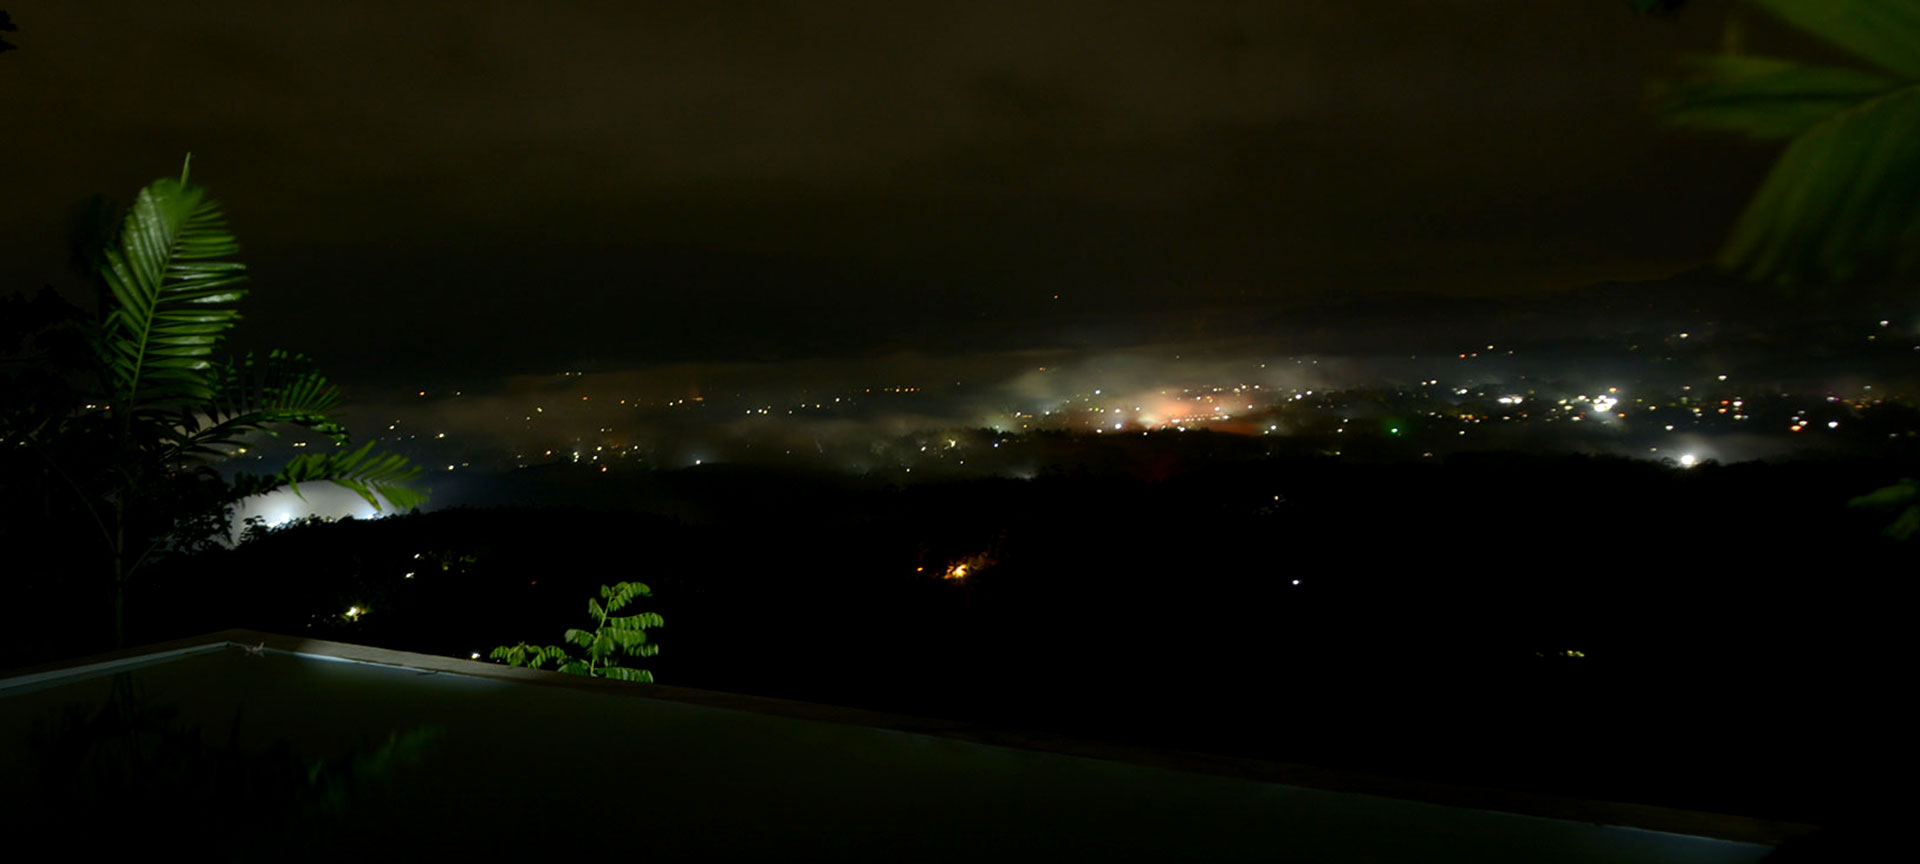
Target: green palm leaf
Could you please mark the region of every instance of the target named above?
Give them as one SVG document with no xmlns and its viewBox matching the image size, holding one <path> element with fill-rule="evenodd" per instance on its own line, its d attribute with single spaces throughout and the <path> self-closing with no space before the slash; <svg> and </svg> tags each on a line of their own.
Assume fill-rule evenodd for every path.
<svg viewBox="0 0 1920 864">
<path fill-rule="evenodd" d="M 426 494 L 412 487 L 424 471 L 397 454 L 375 454 L 373 441 L 354 449 L 299 455 L 290 460 L 280 471 L 270 475 L 241 474 L 235 478 L 234 487 L 239 497 L 261 494 L 288 487 L 298 495 L 300 483 L 330 482 L 355 492 L 378 511 L 382 498 L 398 509 L 417 507 L 426 500 Z"/>
<path fill-rule="evenodd" d="M 1735 225 L 1718 258 L 1720 267 L 1760 282 L 1827 284 L 1920 276 L 1920 0 L 1755 0 L 1779 17 L 1870 62 L 1878 71 L 1823 66 L 1780 59 L 1729 55 L 1695 60 L 1690 79 L 1668 91 L 1667 116 L 1677 125 L 1737 132 L 1762 139 L 1791 139 L 1789 144 Z"/>
<path fill-rule="evenodd" d="M 216 203 L 199 187 L 188 185 L 185 170 L 180 181 L 161 179 L 144 188 L 124 220 L 116 240 L 107 248 L 101 274 L 108 290 L 109 308 L 97 346 L 117 411 L 132 414 L 195 402 L 211 395 L 206 372 L 211 365 L 208 359 L 238 317 L 235 305 L 244 296 L 245 266 L 233 258 L 239 250 Z"/>
<path fill-rule="evenodd" d="M 1899 81 L 1879 74 L 1855 69 L 1811 65 L 1785 59 L 1736 55 L 1714 55 L 1687 58 L 1688 76 L 1661 95 L 1667 120 L 1676 126 L 1737 133 L 1764 140 L 1790 138 L 1867 100 L 1899 87 Z"/>
<path fill-rule="evenodd" d="M 1846 282 L 1858 279 L 1902 278 L 1920 272 L 1920 86 L 1909 84 L 1828 118 L 1799 135 L 1787 148 L 1737 222 L 1719 258 L 1722 267 L 1762 282 Z"/>
<path fill-rule="evenodd" d="M 189 412 L 181 420 L 177 445 L 181 456 L 225 457 L 246 436 L 257 433 L 276 434 L 272 427 L 289 424 L 318 432 L 341 444 L 348 443 L 347 430 L 328 415 L 341 399 L 338 391 L 305 356 L 276 350 L 261 358 L 252 354 L 212 369 L 209 378 L 211 396 L 202 413 Z"/>
<path fill-rule="evenodd" d="M 1920 36 L 1920 3 L 1913 0 L 1753 0 L 1775 15 L 1806 31 L 1905 79 L 1920 78 Z"/>
</svg>

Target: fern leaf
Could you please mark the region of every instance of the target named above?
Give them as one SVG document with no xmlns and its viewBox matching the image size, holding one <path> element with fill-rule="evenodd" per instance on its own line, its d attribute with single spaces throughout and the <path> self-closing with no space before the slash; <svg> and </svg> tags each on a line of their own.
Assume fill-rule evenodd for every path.
<svg viewBox="0 0 1920 864">
<path fill-rule="evenodd" d="M 646 644 L 647 638 L 644 631 L 636 630 L 606 630 L 611 640 L 625 650 L 631 651 L 635 650 L 640 646 Z"/>
<path fill-rule="evenodd" d="M 646 584 L 634 582 L 620 582 L 610 588 L 603 586 L 602 591 L 603 597 L 608 598 L 607 611 L 618 610 L 631 602 L 634 598 L 650 596 L 650 590 Z"/>
<path fill-rule="evenodd" d="M 636 631 L 662 626 L 662 619 L 658 613 L 645 612 L 630 616 L 610 618 L 606 620 L 606 626 L 612 629 L 626 631 Z"/>
</svg>

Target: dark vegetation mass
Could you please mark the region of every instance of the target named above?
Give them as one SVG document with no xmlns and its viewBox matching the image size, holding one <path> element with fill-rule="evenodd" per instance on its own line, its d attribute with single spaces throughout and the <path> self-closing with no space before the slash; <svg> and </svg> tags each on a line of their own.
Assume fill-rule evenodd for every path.
<svg viewBox="0 0 1920 864">
<path fill-rule="evenodd" d="M 235 626 L 461 657 L 580 624 L 597 586 L 632 579 L 652 585 L 662 652 L 647 663 L 662 683 L 804 699 L 1132 742 L 1776 817 L 1822 820 L 1855 803 L 1838 784 L 1860 765 L 1848 742 L 1878 739 L 1902 631 L 1894 599 L 1899 546 L 1882 535 L 1885 515 L 1843 506 L 1899 466 L 1838 462 L 1713 465 L 1683 471 L 1646 462 L 1580 456 L 1464 454 L 1439 462 L 1368 465 L 1328 460 L 1192 461 L 1158 475 L 1094 470 L 904 486 L 726 465 L 625 478 L 626 507 L 475 509 L 257 530 L 240 548 L 176 560 L 134 597 L 135 643 Z M 518 479 L 550 499 L 606 484 L 604 476 L 559 466 Z"/>
</svg>

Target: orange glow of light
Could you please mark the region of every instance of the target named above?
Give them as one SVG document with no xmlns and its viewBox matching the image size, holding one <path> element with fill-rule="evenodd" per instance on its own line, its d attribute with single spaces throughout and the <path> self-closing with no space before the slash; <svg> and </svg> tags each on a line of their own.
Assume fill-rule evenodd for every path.
<svg viewBox="0 0 1920 864">
<path fill-rule="evenodd" d="M 941 574 L 942 580 L 961 581 L 976 576 L 979 572 L 995 563 L 990 553 L 980 553 L 953 561 Z"/>
</svg>

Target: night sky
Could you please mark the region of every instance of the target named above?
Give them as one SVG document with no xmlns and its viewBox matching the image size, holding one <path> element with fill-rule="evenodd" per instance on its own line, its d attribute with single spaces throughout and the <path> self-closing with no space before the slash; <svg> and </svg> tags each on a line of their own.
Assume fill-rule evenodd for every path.
<svg viewBox="0 0 1920 864">
<path fill-rule="evenodd" d="M 674 362 L 766 361 L 1119 346 L 1234 337 L 1301 302 L 1408 293 L 1497 295 L 1666 276 L 1706 262 L 1773 155 L 1766 147 L 1661 129 L 1648 90 L 1686 52 L 1717 48 L 1731 3 L 1697 2 L 1675 17 L 1642 18 L 1618 0 L 1542 3 L 1471 0 L 1250 3 L 1085 2 L 627 3 L 348 2 L 320 4 L 10 1 L 19 49 L 0 56 L 1 141 L 0 290 L 79 284 L 64 268 L 66 222 L 94 192 L 122 201 L 194 152 L 194 177 L 222 199 L 257 277 L 237 345 L 305 350 L 341 379 L 376 386 Z M 1804 54 L 1813 46 L 1748 12 L 1747 47 Z"/>
</svg>

